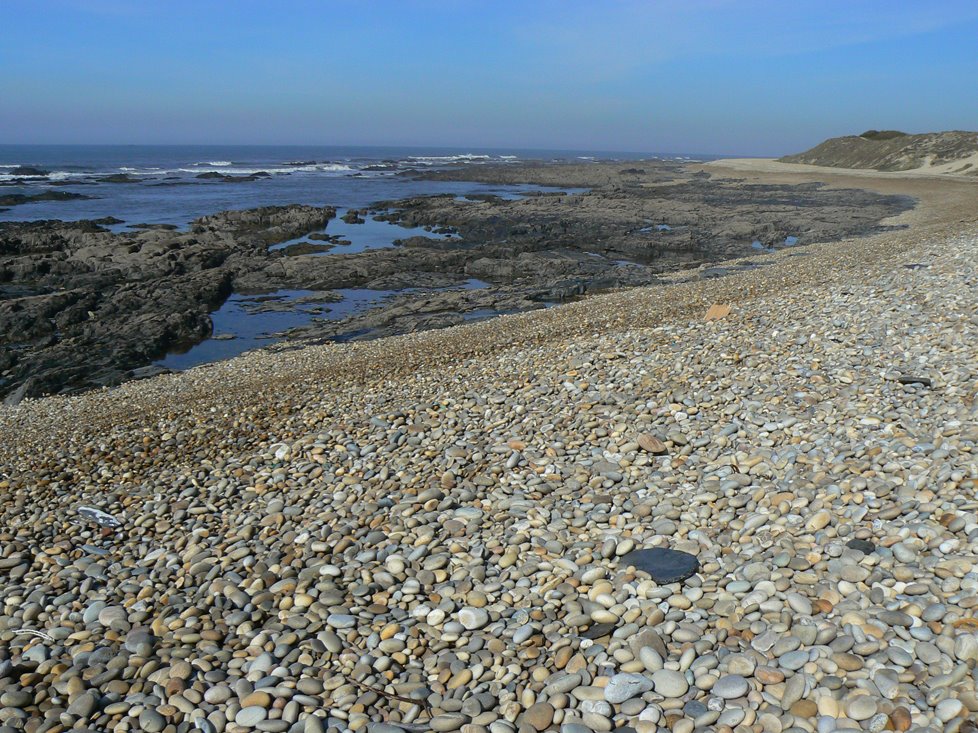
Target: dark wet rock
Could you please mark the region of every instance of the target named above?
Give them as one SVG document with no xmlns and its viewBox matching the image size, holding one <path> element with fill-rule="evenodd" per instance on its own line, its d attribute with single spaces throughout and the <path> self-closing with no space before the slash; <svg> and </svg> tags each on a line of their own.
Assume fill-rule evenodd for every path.
<svg viewBox="0 0 978 733">
<path fill-rule="evenodd" d="M 695 574 L 699 568 L 699 560 L 694 556 L 685 552 L 664 548 L 651 548 L 634 550 L 621 557 L 619 564 L 622 568 L 632 566 L 651 575 L 653 579 L 660 584 L 679 582 L 688 578 Z"/>
<path fill-rule="evenodd" d="M 333 249 L 335 245 L 331 244 L 317 244 L 310 242 L 302 242 L 286 247 L 278 251 L 288 257 L 304 255 L 325 253 Z"/>
<path fill-rule="evenodd" d="M 128 228 L 136 230 L 151 231 L 149 230 L 158 231 L 175 231 L 179 228 L 174 224 L 158 223 L 140 223 L 129 225 Z"/>
<path fill-rule="evenodd" d="M 229 212 L 193 222 L 193 232 L 175 232 L 157 228 L 114 234 L 93 221 L 0 223 L 0 278 L 6 292 L 20 283 L 30 284 L 28 291 L 0 299 L 0 364 L 4 373 L 0 394 L 10 405 L 28 397 L 115 385 L 144 374 L 137 371 L 171 350 L 191 347 L 213 331 L 209 313 L 230 295 L 238 271 L 261 272 L 263 264 L 274 262 L 267 250 L 269 244 L 295 238 L 324 227 L 335 212 L 330 207 L 267 207 L 253 212 Z"/>
<path fill-rule="evenodd" d="M 203 180 L 217 180 L 225 182 L 252 182 L 266 178 L 270 178 L 272 175 L 264 171 L 259 171 L 255 173 L 238 175 L 226 174 L 214 171 L 197 174 L 195 178 Z"/>
<path fill-rule="evenodd" d="M 437 238 L 420 235 L 416 235 L 411 237 L 395 239 L 392 244 L 399 247 L 420 247 L 438 249 L 452 249 L 456 244 Z"/>
<path fill-rule="evenodd" d="M 366 210 L 350 209 L 341 218 L 341 220 L 349 224 L 361 224 L 365 223 L 364 215 Z"/>
<path fill-rule="evenodd" d="M 252 233 L 269 243 L 276 243 L 299 237 L 314 231 L 324 229 L 329 221 L 335 216 L 335 209 L 329 207 L 295 206 L 270 206 L 240 211 L 227 211 L 197 219 L 191 224 L 191 231 L 195 233 Z"/>
<path fill-rule="evenodd" d="M 113 174 L 96 178 L 95 180 L 101 183 L 139 183 L 145 180 L 138 177 L 131 176 L 123 173 L 124 174 Z"/>
<path fill-rule="evenodd" d="M 41 193 L 28 195 L 24 194 L 11 194 L 0 196 L 0 205 L 9 207 L 33 202 L 44 201 L 62 201 L 91 199 L 92 197 L 77 193 L 58 191 L 46 191 Z"/>
<path fill-rule="evenodd" d="M 43 177 L 49 175 L 51 172 L 32 166 L 18 166 L 9 171 L 9 174 L 14 176 L 29 177 Z"/>
</svg>

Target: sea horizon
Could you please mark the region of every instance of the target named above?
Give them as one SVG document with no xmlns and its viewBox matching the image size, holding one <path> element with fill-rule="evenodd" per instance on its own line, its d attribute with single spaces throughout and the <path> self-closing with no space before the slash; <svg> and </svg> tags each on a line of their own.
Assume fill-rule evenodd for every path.
<svg viewBox="0 0 978 733">
<path fill-rule="evenodd" d="M 531 153 L 549 155 L 557 154 L 578 155 L 582 154 L 632 158 L 644 156 L 657 157 L 691 157 L 724 158 L 730 157 L 761 158 L 773 156 L 734 152 L 724 152 L 649 150 L 634 150 L 599 147 L 552 147 L 517 145 L 448 144 L 442 145 L 407 144 L 369 144 L 297 143 L 208 143 L 204 142 L 184 143 L 114 143 L 92 142 L 80 143 L 60 142 L 27 143 L 21 142 L 0 142 L 0 149 L 67 148 L 130 149 L 134 148 L 161 149 L 185 148 L 210 149 L 220 148 L 297 149 L 323 149 L 378 152 L 383 151 L 462 151 L 491 153 Z"/>
</svg>

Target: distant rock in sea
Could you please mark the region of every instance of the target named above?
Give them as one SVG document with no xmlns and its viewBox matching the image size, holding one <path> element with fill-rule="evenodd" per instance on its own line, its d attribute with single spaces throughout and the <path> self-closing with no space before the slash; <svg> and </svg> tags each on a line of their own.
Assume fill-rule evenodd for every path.
<svg viewBox="0 0 978 733">
<path fill-rule="evenodd" d="M 45 191 L 45 192 L 31 195 L 21 194 L 9 194 L 0 196 L 0 206 L 11 206 L 40 201 L 62 201 L 86 199 L 93 198 L 82 194 L 58 191 Z"/>
</svg>

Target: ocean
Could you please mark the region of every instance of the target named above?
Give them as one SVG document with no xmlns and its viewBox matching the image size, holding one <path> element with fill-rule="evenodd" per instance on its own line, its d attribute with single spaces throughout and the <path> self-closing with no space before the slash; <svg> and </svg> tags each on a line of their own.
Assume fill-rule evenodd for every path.
<svg viewBox="0 0 978 733">
<path fill-rule="evenodd" d="M 473 164 L 518 162 L 527 160 L 576 161 L 608 159 L 627 160 L 655 157 L 646 153 L 540 150 L 508 150 L 308 146 L 28 146 L 0 145 L 0 196 L 12 194 L 31 195 L 51 191 L 80 194 L 91 198 L 23 203 L 0 212 L 0 222 L 45 219 L 75 220 L 114 217 L 124 220 L 113 228 L 123 230 L 133 224 L 171 224 L 183 228 L 194 218 L 223 210 L 287 204 L 331 205 L 340 208 L 361 208 L 377 201 L 426 194 L 517 194 L 536 188 L 531 186 L 497 186 L 473 183 L 418 181 L 402 174 L 467 162 Z M 20 167 L 36 168 L 38 175 L 23 175 Z M 218 176 L 236 177 L 233 182 Z"/>
</svg>

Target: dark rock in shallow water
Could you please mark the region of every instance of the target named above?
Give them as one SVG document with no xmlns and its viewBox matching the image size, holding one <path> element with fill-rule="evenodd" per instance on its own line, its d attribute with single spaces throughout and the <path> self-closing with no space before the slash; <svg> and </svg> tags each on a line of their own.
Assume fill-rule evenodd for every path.
<svg viewBox="0 0 978 733">
<path fill-rule="evenodd" d="M 289 257 L 313 254 L 319 254 L 327 252 L 333 248 L 334 244 L 317 244 L 309 242 L 300 242 L 280 250 L 284 255 Z"/>
<path fill-rule="evenodd" d="M 20 166 L 11 170 L 9 173 L 14 176 L 37 177 L 41 177 L 49 175 L 49 171 L 30 166 Z"/>
<path fill-rule="evenodd" d="M 238 175 L 226 174 L 215 171 L 209 171 L 195 176 L 195 178 L 203 180 L 219 180 L 225 182 L 252 182 L 262 179 L 271 177 L 270 173 L 263 171 L 259 171 L 252 174 L 246 174 Z"/>
<path fill-rule="evenodd" d="M 365 223 L 365 219 L 363 218 L 364 210 L 354 209 L 349 209 L 341 218 L 343 221 L 349 224 L 361 224 Z"/>
<path fill-rule="evenodd" d="M 178 229 L 177 225 L 162 223 L 138 223 L 129 225 L 130 229 L 144 230 L 147 231 L 153 230 L 160 231 L 174 231 Z"/>
<path fill-rule="evenodd" d="M 853 539 L 845 543 L 847 547 L 858 550 L 867 555 L 876 551 L 876 547 L 873 543 L 866 540 L 858 539 Z"/>
<path fill-rule="evenodd" d="M 648 573 L 657 583 L 664 584 L 682 581 L 690 577 L 698 571 L 699 565 L 698 559 L 689 553 L 665 548 L 635 549 L 620 558 L 620 567 L 633 566 L 637 569 Z"/>
<path fill-rule="evenodd" d="M 44 201 L 61 201 L 85 199 L 90 199 L 91 197 L 75 193 L 56 191 L 45 191 L 45 192 L 31 195 L 19 194 L 11 194 L 0 197 L 0 204 L 7 206 L 13 206 L 31 202 Z"/>
<path fill-rule="evenodd" d="M 140 183 L 142 179 L 125 174 L 113 174 L 101 177 L 95 179 L 99 182 L 104 183 Z"/>
</svg>

